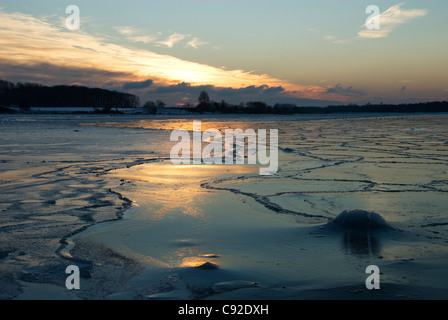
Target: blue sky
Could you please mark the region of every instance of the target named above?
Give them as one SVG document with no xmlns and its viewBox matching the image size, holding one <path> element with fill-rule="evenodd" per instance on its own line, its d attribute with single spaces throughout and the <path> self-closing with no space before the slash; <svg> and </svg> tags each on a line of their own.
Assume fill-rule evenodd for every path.
<svg viewBox="0 0 448 320">
<path fill-rule="evenodd" d="M 347 0 L 289 1 L 221 0 L 169 1 L 38 1 L 34 0 L 8 1 L 0 0 L 0 35 L 3 39 L 0 55 L 0 78 L 13 81 L 91 85 L 120 90 L 127 88 L 126 83 L 153 80 L 149 86 L 134 91 L 144 100 L 161 98 L 172 104 L 196 101 L 198 90 L 207 89 L 213 93 L 212 98 L 236 103 L 251 100 L 264 100 L 270 103 L 281 102 L 322 105 L 338 101 L 342 103 L 389 102 L 393 103 L 444 100 L 448 95 L 448 45 L 446 40 L 448 1 L 351 1 Z M 366 7 L 371 4 L 378 5 L 384 23 L 376 34 L 365 33 Z M 81 13 L 81 29 L 73 32 L 64 28 L 67 5 L 78 5 Z M 11 30 L 11 25 L 17 25 L 17 30 Z"/>
</svg>

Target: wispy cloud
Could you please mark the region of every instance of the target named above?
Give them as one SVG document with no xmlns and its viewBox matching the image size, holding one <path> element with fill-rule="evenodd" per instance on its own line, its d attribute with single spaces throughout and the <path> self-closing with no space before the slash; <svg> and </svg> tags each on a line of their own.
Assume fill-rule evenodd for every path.
<svg viewBox="0 0 448 320">
<path fill-rule="evenodd" d="M 144 34 L 143 33 L 143 32 L 130 26 L 120 26 L 122 27 L 117 27 L 115 28 L 118 32 L 119 33 L 123 35 L 129 40 L 135 42 L 149 43 L 153 42 L 158 39 L 157 38 L 156 36 L 152 36 Z"/>
<path fill-rule="evenodd" d="M 118 27 L 115 27 L 115 28 L 120 34 L 125 35 L 132 35 L 136 33 L 137 32 L 133 27 L 129 26 L 122 26 Z"/>
<path fill-rule="evenodd" d="M 327 89 L 327 93 L 334 94 L 336 93 L 341 95 L 353 97 L 354 96 L 364 96 L 367 94 L 366 93 L 360 90 L 355 89 L 351 86 L 347 87 L 344 88 L 341 84 L 336 84 L 336 85 Z"/>
<path fill-rule="evenodd" d="M 326 34 L 322 32 L 317 29 L 313 28 L 307 28 L 306 31 L 312 33 L 316 34 L 321 35 L 322 39 L 333 43 L 340 43 L 340 44 L 349 42 L 351 40 L 347 39 L 339 39 L 337 36 L 329 34 Z"/>
<path fill-rule="evenodd" d="M 187 46 L 189 46 L 195 49 L 197 49 L 201 46 L 207 44 L 206 42 L 203 42 L 198 39 L 198 38 L 195 37 L 187 43 Z"/>
<path fill-rule="evenodd" d="M 367 30 L 365 23 L 362 27 L 362 30 L 358 32 L 358 37 L 363 38 L 382 38 L 386 37 L 398 26 L 409 22 L 417 17 L 421 17 L 426 15 L 428 11 L 424 9 L 402 9 L 403 3 L 401 3 L 391 7 L 379 15 L 380 23 L 380 29 L 376 30 Z"/>
<path fill-rule="evenodd" d="M 309 32 L 318 33 L 320 33 L 318 32 L 320 31 L 315 28 L 310 27 L 305 29 L 305 30 Z"/>
<path fill-rule="evenodd" d="M 121 26 L 119 27 L 115 27 L 118 33 L 125 36 L 127 40 L 135 42 L 150 43 L 154 43 L 156 46 L 172 48 L 178 43 L 184 40 L 191 38 L 186 45 L 187 47 L 191 47 L 198 50 L 200 46 L 207 44 L 207 42 L 202 42 L 199 38 L 188 35 L 177 33 L 173 33 L 166 38 L 162 40 L 160 38 L 160 34 L 156 36 L 146 35 L 143 31 L 136 28 L 132 26 Z"/>
<path fill-rule="evenodd" d="M 122 85 L 122 89 L 126 90 L 137 89 L 144 89 L 149 87 L 153 84 L 153 80 L 151 79 L 150 79 L 143 81 L 131 82 L 125 83 Z"/>
<path fill-rule="evenodd" d="M 173 33 L 165 40 L 159 41 L 156 43 L 160 46 L 164 46 L 169 48 L 173 48 L 174 45 L 179 42 L 183 40 L 189 36 L 177 33 Z"/>
</svg>

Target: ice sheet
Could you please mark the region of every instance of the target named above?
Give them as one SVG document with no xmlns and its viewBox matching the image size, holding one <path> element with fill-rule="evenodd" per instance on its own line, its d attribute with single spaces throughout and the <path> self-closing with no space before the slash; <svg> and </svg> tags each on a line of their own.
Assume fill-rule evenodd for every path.
<svg viewBox="0 0 448 320">
<path fill-rule="evenodd" d="M 135 299 L 218 298 L 316 299 L 337 298 L 414 299 L 447 298 L 448 232 L 447 200 L 448 131 L 446 115 L 402 115 L 355 118 L 350 116 L 321 120 L 286 117 L 265 117 L 234 119 L 228 116 L 202 118 L 203 128 L 279 128 L 280 169 L 275 176 L 258 176 L 256 166 L 173 166 L 169 160 L 169 134 L 171 129 L 188 128 L 194 118 L 182 117 L 173 121 L 164 118 L 144 119 L 129 117 L 39 117 L 28 122 L 19 116 L 6 117 L 0 123 L 3 134 L 0 143 L 3 164 L 0 175 L 2 192 L 1 275 L 3 298 L 28 297 L 32 294 L 22 282 L 64 285 L 64 267 L 71 263 L 80 264 L 83 271 L 83 290 L 76 294 L 77 299 L 130 297 Z M 343 211 L 357 209 L 379 213 L 393 228 L 395 232 L 382 232 L 366 236 L 324 227 Z M 366 290 L 364 283 L 366 278 L 365 267 L 376 263 L 382 270 L 382 290 L 375 292 Z M 132 204 L 132 211 L 124 211 Z"/>
</svg>

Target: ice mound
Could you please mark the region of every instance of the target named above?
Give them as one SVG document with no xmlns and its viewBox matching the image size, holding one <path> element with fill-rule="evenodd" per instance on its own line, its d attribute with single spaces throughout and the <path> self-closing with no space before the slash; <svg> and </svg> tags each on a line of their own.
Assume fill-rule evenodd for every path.
<svg viewBox="0 0 448 320">
<path fill-rule="evenodd" d="M 196 268 L 205 270 L 209 270 L 218 269 L 218 265 L 210 262 L 205 262 L 205 263 L 198 266 Z"/>
<path fill-rule="evenodd" d="M 397 230 L 391 226 L 378 213 L 361 210 L 354 210 L 352 211 L 344 211 L 331 221 L 323 226 L 324 229 L 342 235 L 342 246 L 348 253 L 358 255 L 380 255 L 382 241 L 388 241 L 387 233 Z"/>
<path fill-rule="evenodd" d="M 392 228 L 378 213 L 361 210 L 346 211 L 345 210 L 329 223 L 329 225 L 336 226 L 344 229 L 353 230 L 358 230 L 360 231 L 368 229 L 368 230 L 381 229 L 388 229 Z"/>
</svg>

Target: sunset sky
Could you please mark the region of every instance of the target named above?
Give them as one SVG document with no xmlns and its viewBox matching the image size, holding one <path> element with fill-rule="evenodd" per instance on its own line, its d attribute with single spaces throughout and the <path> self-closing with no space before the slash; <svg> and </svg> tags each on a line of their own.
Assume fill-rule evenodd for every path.
<svg viewBox="0 0 448 320">
<path fill-rule="evenodd" d="M 396 2 L 392 1 L 328 0 L 307 1 L 265 0 L 165 0 L 161 1 L 119 0 L 71 1 L 51 0 L 0 0 L 0 79 L 16 82 L 35 82 L 47 85 L 76 84 L 134 93 L 140 95 L 142 101 L 161 99 L 171 105 L 189 102 L 196 103 L 200 92 L 205 89 L 213 100 L 235 103 L 260 100 L 273 104 L 277 102 L 322 106 L 335 103 L 392 103 L 448 100 L 448 1 L 442 0 Z M 378 5 L 380 13 L 380 30 L 368 30 L 365 25 L 367 5 Z M 80 30 L 69 30 L 66 26 L 66 7 L 74 4 L 80 8 Z"/>
</svg>

